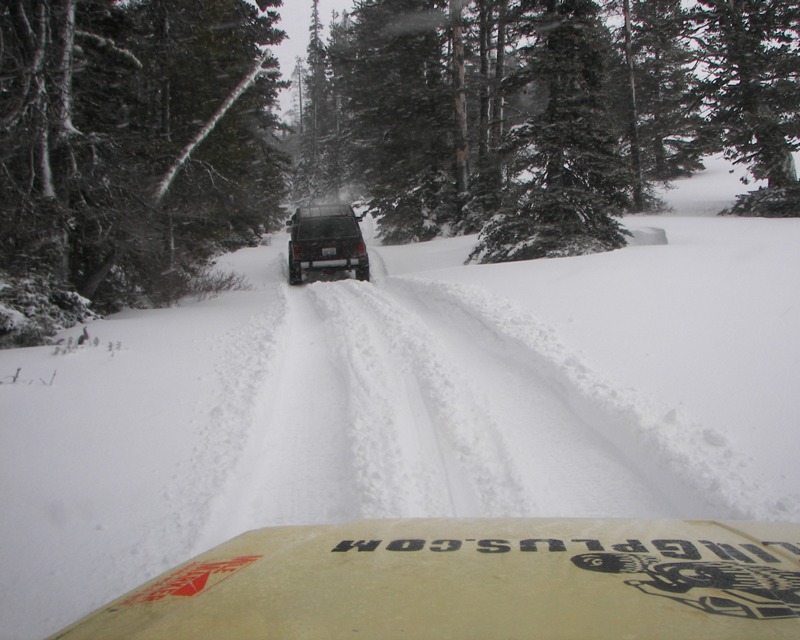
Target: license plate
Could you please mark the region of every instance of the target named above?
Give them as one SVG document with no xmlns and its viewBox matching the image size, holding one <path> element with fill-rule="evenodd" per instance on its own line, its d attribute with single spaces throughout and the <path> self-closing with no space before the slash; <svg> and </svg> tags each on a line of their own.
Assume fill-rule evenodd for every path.
<svg viewBox="0 0 800 640">
<path fill-rule="evenodd" d="M 322 251 L 322 255 L 323 257 L 327 257 L 336 256 L 337 252 L 337 250 L 334 246 L 333 248 L 323 248 Z"/>
</svg>

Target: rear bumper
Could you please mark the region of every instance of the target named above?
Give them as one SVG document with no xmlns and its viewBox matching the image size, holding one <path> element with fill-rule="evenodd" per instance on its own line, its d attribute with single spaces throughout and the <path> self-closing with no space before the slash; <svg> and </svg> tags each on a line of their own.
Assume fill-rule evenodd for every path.
<svg viewBox="0 0 800 640">
<path fill-rule="evenodd" d="M 330 260 L 316 260 L 312 261 L 300 260 L 301 269 L 310 271 L 341 270 L 348 270 L 363 267 L 367 267 L 369 264 L 368 258 L 362 257 L 360 258 L 354 258 Z"/>
</svg>

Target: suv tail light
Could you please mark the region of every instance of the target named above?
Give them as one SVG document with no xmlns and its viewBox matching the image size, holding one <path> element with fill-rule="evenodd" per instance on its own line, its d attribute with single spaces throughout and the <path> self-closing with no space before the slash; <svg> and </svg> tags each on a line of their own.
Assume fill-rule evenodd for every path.
<svg viewBox="0 0 800 640">
<path fill-rule="evenodd" d="M 357 252 L 359 257 L 364 257 L 367 253 L 366 246 L 364 242 L 360 241 L 358 244 Z"/>
<path fill-rule="evenodd" d="M 298 246 L 292 245 L 292 259 L 295 260 L 299 260 L 301 256 L 300 251 Z"/>
</svg>

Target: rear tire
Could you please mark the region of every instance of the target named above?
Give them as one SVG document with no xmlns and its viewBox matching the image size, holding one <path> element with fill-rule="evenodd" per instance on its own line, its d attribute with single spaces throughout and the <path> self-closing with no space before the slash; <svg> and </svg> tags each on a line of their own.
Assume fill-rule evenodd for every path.
<svg viewBox="0 0 800 640">
<path fill-rule="evenodd" d="M 300 264 L 295 262 L 289 257 L 289 284 L 293 286 L 302 284 L 302 268 Z"/>
<path fill-rule="evenodd" d="M 369 264 L 365 267 L 358 267 L 356 270 L 356 276 L 359 281 L 363 281 L 370 282 L 370 275 Z"/>
</svg>

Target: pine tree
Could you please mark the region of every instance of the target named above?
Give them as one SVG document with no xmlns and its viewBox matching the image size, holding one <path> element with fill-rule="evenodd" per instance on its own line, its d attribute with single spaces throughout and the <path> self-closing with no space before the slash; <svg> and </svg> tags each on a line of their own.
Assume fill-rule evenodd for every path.
<svg viewBox="0 0 800 640">
<path fill-rule="evenodd" d="M 8 250 L 3 253 L 6 268 L 21 268 L 16 259 L 34 259 L 38 268 L 62 283 L 68 283 L 69 229 L 72 223 L 70 204 L 73 181 L 80 174 L 74 157 L 76 140 L 81 134 L 73 123 L 74 103 L 73 74 L 74 67 L 76 0 L 56 0 L 50 3 L 15 0 L 0 7 L 1 26 L 0 65 L 2 88 L 0 92 L 0 139 L 3 149 L 1 159 L 3 206 L 0 221 L 3 240 Z"/>
<path fill-rule="evenodd" d="M 713 137 L 705 135 L 705 121 L 701 115 L 701 102 L 698 97 L 697 81 L 693 74 L 696 56 L 688 44 L 685 13 L 679 0 L 620 0 L 607 5 L 610 18 L 617 19 L 616 11 L 622 9 L 623 27 L 614 30 L 618 55 L 612 59 L 609 85 L 614 113 L 630 164 L 633 177 L 631 212 L 658 210 L 662 205 L 655 195 L 655 183 L 667 183 L 674 178 L 687 176 L 703 168 L 701 157 L 718 149 L 713 143 Z"/>
<path fill-rule="evenodd" d="M 302 114 L 304 124 L 301 139 L 300 175 L 307 186 L 308 197 L 317 199 L 323 189 L 320 185 L 323 164 L 321 147 L 324 128 L 323 120 L 325 115 L 328 90 L 326 68 L 327 64 L 326 55 L 322 39 L 322 26 L 319 15 L 318 0 L 312 0 L 312 20 L 309 30 L 309 44 L 307 50 L 307 59 L 308 71 L 303 83 L 305 91 L 305 107 Z"/>
<path fill-rule="evenodd" d="M 190 275 L 216 247 L 226 246 L 232 236 L 237 247 L 268 221 L 283 191 L 283 166 L 269 139 L 277 124 L 269 108 L 277 99 L 277 63 L 260 78 L 189 165 L 189 170 L 178 178 L 164 211 L 153 206 L 151 197 L 158 178 L 202 123 L 226 97 L 225 88 L 235 85 L 244 70 L 253 65 L 263 46 L 275 45 L 283 35 L 274 28 L 276 12 L 259 13 L 249 2 L 205 2 L 201 12 L 191 0 L 143 0 L 132 3 L 113 3 L 106 0 L 15 0 L 0 7 L 2 42 L 0 49 L 0 172 L 0 270 L 39 274 L 55 286 L 80 291 L 102 312 L 122 304 L 141 304 L 143 294 L 154 294 L 162 284 L 166 256 L 173 245 L 184 254 L 184 276 Z M 280 5 L 279 0 L 262 0 L 264 10 Z"/>
<path fill-rule="evenodd" d="M 286 162 L 270 140 L 279 123 L 269 109 L 277 101 L 277 61 L 267 59 L 264 70 L 210 131 L 164 188 L 165 173 L 263 56 L 260 47 L 276 45 L 283 36 L 274 26 L 278 16 L 273 12 L 261 13 L 248 2 L 216 0 L 204 3 L 201 12 L 194 0 L 178 0 L 164 4 L 164 0 L 155 0 L 133 6 L 142 34 L 131 43 L 141 53 L 145 66 L 138 118 L 148 123 L 143 154 L 160 156 L 161 162 L 151 164 L 150 193 L 165 192 L 158 200 L 158 228 L 162 236 L 160 258 L 150 261 L 150 288 L 170 282 L 162 274 L 166 272 L 180 289 L 182 281 L 191 276 L 195 264 L 216 252 L 251 242 L 258 230 L 270 226 L 279 215 L 279 203 L 285 189 L 282 174 Z M 261 3 L 265 8 L 277 6 L 276 0 Z M 167 286 L 165 293 L 168 299 L 174 295 Z"/>
<path fill-rule="evenodd" d="M 632 191 L 632 212 L 642 212 L 645 207 L 645 188 L 642 161 L 642 148 L 640 136 L 639 109 L 637 97 L 636 65 L 633 52 L 633 32 L 630 0 L 623 0 L 623 11 L 624 57 L 627 80 L 627 129 L 630 151 L 631 170 L 633 174 Z"/>
<path fill-rule="evenodd" d="M 697 99 L 697 82 L 692 72 L 696 55 L 689 47 L 685 32 L 685 13 L 679 0 L 634 0 L 632 7 L 632 44 L 637 95 L 642 171 L 648 180 L 665 181 L 690 175 L 702 168 L 701 158 L 710 148 L 703 138 L 704 121 L 700 113 L 700 105 Z"/>
<path fill-rule="evenodd" d="M 446 40 L 447 4 L 441 0 L 362 0 L 356 3 L 348 33 L 330 52 L 336 66 L 335 80 L 346 116 L 342 134 L 349 141 L 353 163 L 352 174 L 369 196 L 371 210 L 380 216 L 379 231 L 385 241 L 395 243 L 428 239 L 441 233 L 444 226 L 453 222 L 456 216 L 455 184 L 453 170 L 454 145 L 451 134 L 454 120 L 454 102 L 444 50 Z"/>
<path fill-rule="evenodd" d="M 298 87 L 303 90 L 302 123 L 299 131 L 301 150 L 297 168 L 298 185 L 302 188 L 295 198 L 305 200 L 324 201 L 338 201 L 347 181 L 343 153 L 344 142 L 341 136 L 341 107 L 336 87 L 334 66 L 323 39 L 323 27 L 319 14 L 317 0 L 313 0 L 307 60 L 307 70 Z M 330 46 L 334 46 L 341 28 L 331 24 Z"/>
<path fill-rule="evenodd" d="M 711 111 L 713 124 L 725 147 L 728 157 L 736 163 L 747 164 L 754 178 L 767 180 L 770 188 L 794 186 L 797 180 L 791 152 L 797 148 L 800 137 L 800 112 L 797 107 L 800 100 L 800 57 L 797 50 L 800 9 L 796 2 L 777 0 L 698 0 L 690 14 L 695 27 L 695 39 L 700 44 L 707 76 L 702 85 L 707 105 Z"/>
<path fill-rule="evenodd" d="M 524 3 L 527 17 L 522 27 L 534 44 L 523 51 L 526 64 L 514 81 L 536 95 L 526 121 L 512 130 L 512 142 L 516 155 L 516 187 L 505 204 L 506 211 L 494 217 L 484 228 L 472 257 L 485 263 L 581 254 L 619 248 L 625 245 L 624 233 L 612 216 L 622 213 L 627 206 L 631 177 L 621 153 L 616 132 L 609 122 L 609 104 L 606 92 L 606 67 L 610 54 L 610 35 L 600 21 L 598 6 L 590 0 L 546 0 L 542 14 L 535 2 Z"/>
<path fill-rule="evenodd" d="M 134 28 L 126 12 L 97 0 L 79 3 L 77 18 L 80 37 L 80 73 L 74 77 L 74 123 L 83 135 L 77 138 L 76 156 L 81 178 L 72 197 L 73 220 L 70 253 L 70 279 L 81 294 L 92 300 L 96 309 L 103 311 L 116 308 L 123 302 L 108 287 L 108 279 L 120 278 L 128 255 L 142 248 L 152 232 L 153 221 L 141 205 L 143 172 L 146 164 L 137 152 L 140 146 L 139 129 L 131 115 L 137 96 L 128 90 L 142 70 L 142 63 L 125 44 L 125 38 Z"/>
<path fill-rule="evenodd" d="M 474 233 L 479 231 L 485 223 L 500 207 L 503 177 L 503 162 L 500 148 L 505 117 L 503 84 L 505 72 L 509 5 L 509 0 L 478 0 L 475 7 L 474 26 L 467 34 L 468 68 L 477 68 L 477 73 L 468 74 L 467 96 L 478 96 L 470 112 L 475 114 L 470 118 L 470 138 L 476 151 L 472 153 L 474 160 L 469 193 L 471 198 L 462 209 L 455 231 L 462 233 Z"/>
<path fill-rule="evenodd" d="M 324 142 L 325 172 L 325 182 L 328 192 L 342 200 L 351 201 L 358 196 L 357 188 L 353 186 L 354 178 L 352 170 L 358 151 L 351 143 L 353 130 L 352 115 L 345 110 L 342 83 L 342 76 L 347 73 L 346 65 L 342 65 L 340 61 L 328 56 L 328 111 L 326 121 L 328 126 Z M 347 13 L 340 16 L 334 13 L 330 27 L 328 49 L 338 49 L 340 44 L 347 49 L 347 43 L 350 19 Z"/>
<path fill-rule="evenodd" d="M 120 34 L 131 26 L 120 7 L 96 0 L 78 2 L 36 3 L 19 0 L 3 10 L 4 46 L 0 48 L 4 78 L 3 95 L 11 98 L 3 107 L 3 185 L 1 210 L 9 216 L 0 222 L 4 242 L 2 267 L 15 271 L 38 272 L 54 283 L 78 290 L 84 297 L 94 297 L 97 283 L 106 277 L 115 261 L 114 238 L 122 225 L 132 226 L 119 186 L 130 160 L 128 143 L 129 103 L 120 88 L 129 76 L 139 72 L 142 65 L 133 53 L 120 45 Z"/>
</svg>

